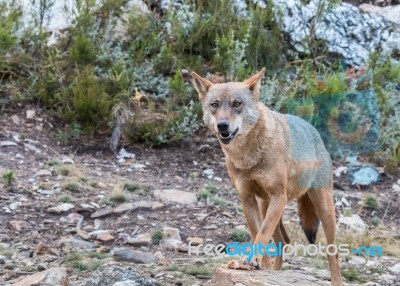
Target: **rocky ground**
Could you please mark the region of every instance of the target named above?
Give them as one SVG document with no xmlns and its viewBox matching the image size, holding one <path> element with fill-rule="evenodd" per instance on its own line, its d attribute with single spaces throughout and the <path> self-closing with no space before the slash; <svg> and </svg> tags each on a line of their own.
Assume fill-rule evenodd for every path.
<svg viewBox="0 0 400 286">
<path fill-rule="evenodd" d="M 202 255 L 188 254 L 188 242 L 217 245 L 247 239 L 243 232 L 246 228 L 238 197 L 232 187 L 225 171 L 222 153 L 216 141 L 204 133 L 196 135 L 190 144 L 175 148 L 149 149 L 141 145 L 126 145 L 120 156 L 112 154 L 103 140 L 81 138 L 65 144 L 59 143 L 68 135 L 58 132 L 41 110 L 31 107 L 17 111 L 9 110 L 0 115 L 0 174 L 4 177 L 0 184 L 0 285 L 158 285 L 205 285 L 210 282 L 214 269 L 230 259 L 226 257 L 213 257 Z M 384 249 L 382 258 L 351 255 L 340 258 L 346 282 L 373 285 L 394 285 L 400 282 L 399 204 L 400 198 L 400 177 L 384 173 L 383 166 L 375 166 L 381 179 L 378 183 L 361 187 L 359 183 L 352 186 L 349 179 L 354 166 L 343 161 L 335 161 L 335 197 L 338 219 L 338 241 L 354 246 L 379 245 Z M 303 277 L 308 285 L 324 285 L 330 280 L 325 257 L 306 257 L 299 255 L 285 259 L 280 281 L 298 285 L 292 277 Z M 284 220 L 293 242 L 305 242 L 305 238 L 299 227 L 296 205 L 292 202 L 285 210 Z M 368 162 L 359 157 L 356 170 Z M 15 181 L 4 175 L 11 169 L 15 175 Z M 318 240 L 324 242 L 323 230 L 319 229 Z M 372 193 L 378 200 L 367 199 Z"/>
</svg>

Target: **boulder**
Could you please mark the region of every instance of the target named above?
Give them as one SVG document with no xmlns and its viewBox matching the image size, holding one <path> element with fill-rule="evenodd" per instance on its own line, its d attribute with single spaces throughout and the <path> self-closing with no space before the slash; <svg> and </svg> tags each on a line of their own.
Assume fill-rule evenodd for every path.
<svg viewBox="0 0 400 286">
<path fill-rule="evenodd" d="M 327 286 L 332 284 L 326 281 L 321 281 L 313 276 L 300 270 L 287 270 L 283 271 L 261 270 L 257 270 L 249 271 L 228 269 L 222 266 L 216 270 L 212 279 L 207 286 L 226 286 L 230 285 L 241 286 L 274 286 L 278 285 L 283 286 Z"/>
</svg>

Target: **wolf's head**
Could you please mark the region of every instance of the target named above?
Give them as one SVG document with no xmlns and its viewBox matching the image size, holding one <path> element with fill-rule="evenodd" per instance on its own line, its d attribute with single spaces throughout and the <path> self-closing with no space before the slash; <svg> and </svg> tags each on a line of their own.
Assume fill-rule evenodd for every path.
<svg viewBox="0 0 400 286">
<path fill-rule="evenodd" d="M 220 141 L 224 144 L 228 144 L 237 136 L 244 135 L 248 133 L 257 122 L 259 117 L 259 110 L 257 106 L 259 99 L 259 91 L 262 77 L 265 71 L 265 67 L 262 70 L 243 82 L 233 82 L 218 84 L 214 84 L 207 80 L 192 72 L 193 83 L 198 93 L 203 106 L 203 119 L 206 125 L 217 134 Z"/>
</svg>

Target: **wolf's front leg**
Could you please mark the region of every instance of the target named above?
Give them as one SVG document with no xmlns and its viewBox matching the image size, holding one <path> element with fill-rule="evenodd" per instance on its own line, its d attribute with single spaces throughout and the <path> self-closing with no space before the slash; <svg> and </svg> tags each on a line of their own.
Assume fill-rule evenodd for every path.
<svg viewBox="0 0 400 286">
<path fill-rule="evenodd" d="M 259 231 L 254 240 L 254 244 L 256 245 L 260 244 L 264 247 L 273 242 L 273 235 L 276 229 L 279 224 L 281 218 L 285 207 L 287 203 L 287 199 L 286 194 L 275 194 L 271 195 L 268 209 Z M 254 265 L 262 265 L 262 256 L 259 252 L 258 255 L 254 256 L 251 262 Z M 263 267 L 267 268 L 271 268 L 272 264 L 272 261 L 269 256 L 264 259 Z M 262 252 L 266 255 L 265 251 Z"/>
<path fill-rule="evenodd" d="M 243 211 L 251 236 L 254 241 L 260 229 L 263 220 L 261 214 L 258 204 L 255 197 L 255 193 L 258 187 L 254 181 L 248 180 L 241 178 L 234 177 L 234 184 L 237 189 L 239 195 L 241 200 Z"/>
</svg>

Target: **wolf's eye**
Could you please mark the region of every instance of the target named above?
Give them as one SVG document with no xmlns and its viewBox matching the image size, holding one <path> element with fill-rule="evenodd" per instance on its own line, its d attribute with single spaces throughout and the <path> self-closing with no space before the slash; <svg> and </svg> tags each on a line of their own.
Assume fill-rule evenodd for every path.
<svg viewBox="0 0 400 286">
<path fill-rule="evenodd" d="M 218 108 L 219 104 L 216 102 L 214 102 L 209 105 L 213 108 Z"/>
<path fill-rule="evenodd" d="M 235 101 L 233 104 L 234 107 L 236 108 L 241 106 L 242 102 L 239 101 Z"/>
</svg>

